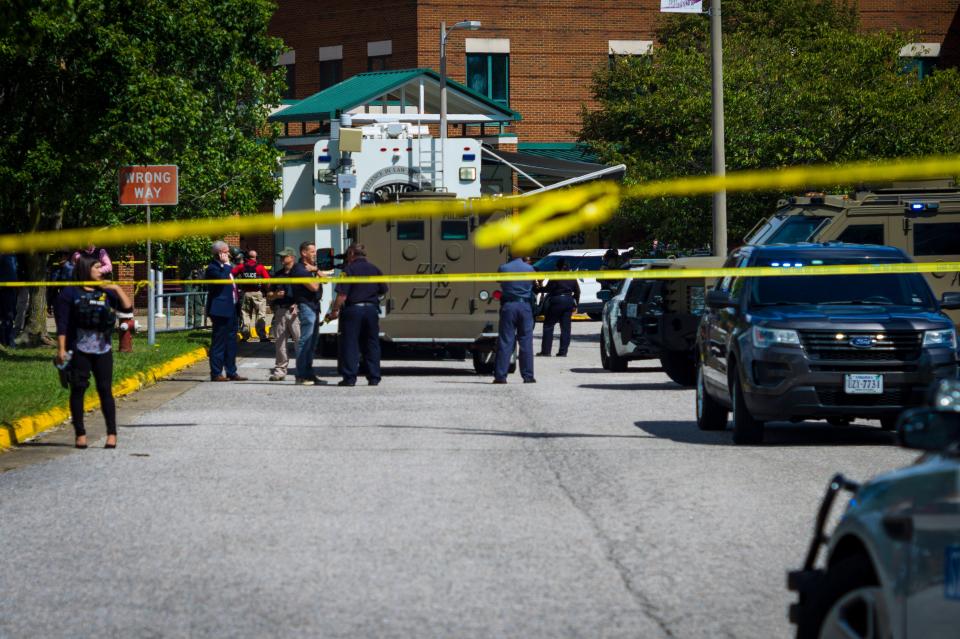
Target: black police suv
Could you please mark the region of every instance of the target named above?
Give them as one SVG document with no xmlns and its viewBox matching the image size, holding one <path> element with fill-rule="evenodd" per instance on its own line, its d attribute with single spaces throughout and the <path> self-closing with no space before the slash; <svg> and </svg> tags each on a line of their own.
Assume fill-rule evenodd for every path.
<svg viewBox="0 0 960 639">
<path fill-rule="evenodd" d="M 706 308 L 697 331 L 696 417 L 701 430 L 726 429 L 728 411 L 732 412 L 734 443 L 762 443 L 765 421 L 823 419 L 838 425 L 859 417 L 879 419 L 884 429 L 893 429 L 902 409 L 923 404 L 925 391 L 935 379 L 957 378 L 957 333 L 950 319 L 939 310 L 960 308 L 960 293 L 945 293 L 939 304 L 922 274 L 868 274 L 773 277 L 729 277 L 721 279 L 706 295 Z M 835 243 L 747 246 L 731 252 L 726 267 L 768 266 L 785 269 L 819 265 L 903 263 L 911 261 L 901 250 L 892 247 Z"/>
</svg>

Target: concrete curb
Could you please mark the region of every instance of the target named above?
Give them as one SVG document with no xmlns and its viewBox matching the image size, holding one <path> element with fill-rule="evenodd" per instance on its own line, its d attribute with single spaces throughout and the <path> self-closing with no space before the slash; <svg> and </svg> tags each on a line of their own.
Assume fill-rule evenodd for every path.
<svg viewBox="0 0 960 639">
<path fill-rule="evenodd" d="M 57 426 L 70 418 L 69 406 L 60 406 L 41 413 L 16 419 L 12 423 L 0 425 L 0 451 L 10 448 Z M 135 392 L 196 363 L 208 357 L 207 347 L 201 347 L 143 371 L 113 384 L 113 393 L 115 397 L 121 397 Z M 89 411 L 99 406 L 99 398 L 94 394 L 85 399 L 84 410 Z"/>
</svg>

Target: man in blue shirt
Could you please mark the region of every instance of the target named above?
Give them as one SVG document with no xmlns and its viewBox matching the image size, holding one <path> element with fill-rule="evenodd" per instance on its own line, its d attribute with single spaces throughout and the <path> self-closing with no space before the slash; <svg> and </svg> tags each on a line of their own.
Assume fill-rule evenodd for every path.
<svg viewBox="0 0 960 639">
<path fill-rule="evenodd" d="M 532 304 L 533 300 L 533 280 L 523 281 L 504 281 L 500 283 L 501 290 L 498 343 L 496 358 L 494 384 L 506 383 L 510 360 L 517 342 L 519 340 L 519 367 L 524 383 L 535 383 L 533 357 L 533 333 L 534 321 Z M 525 262 L 522 256 L 514 256 L 511 260 L 499 267 L 498 272 L 505 273 L 530 273 L 536 270 Z"/>
</svg>

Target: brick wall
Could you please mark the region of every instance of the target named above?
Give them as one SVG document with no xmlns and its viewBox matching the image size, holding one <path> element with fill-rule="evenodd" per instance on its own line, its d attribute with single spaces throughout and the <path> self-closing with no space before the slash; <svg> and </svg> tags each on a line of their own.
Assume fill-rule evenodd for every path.
<svg viewBox="0 0 960 639">
<path fill-rule="evenodd" d="M 297 50 L 296 97 L 305 97 L 315 92 L 318 85 L 317 49 L 322 46 L 344 46 L 343 77 L 366 71 L 366 42 L 393 39 L 391 68 L 422 67 L 439 68 L 439 26 L 441 21 L 480 20 L 483 27 L 477 32 L 455 31 L 447 41 L 448 75 L 459 81 L 465 81 L 465 37 L 510 38 L 510 106 L 525 118 L 513 128 L 521 142 L 576 140 L 581 105 L 594 106 L 590 90 L 592 73 L 608 61 L 608 40 L 651 40 L 659 15 L 659 0 L 473 0 L 469 3 L 450 0 L 389 0 L 369 6 L 352 0 L 329 0 L 323 4 L 305 0 L 281 0 L 270 30 Z M 941 42 L 947 37 L 942 58 L 944 63 L 960 64 L 960 0 L 858 0 L 864 28 L 923 32 L 920 41 Z"/>
<path fill-rule="evenodd" d="M 417 62 L 416 17 L 416 0 L 383 0 L 373 3 L 360 2 L 356 0 L 330 0 L 323 2 L 312 0 L 281 0 L 270 26 L 271 34 L 282 37 L 288 47 L 296 51 L 295 84 L 295 97 L 303 98 L 319 91 L 319 73 L 318 48 L 343 45 L 343 79 L 367 70 L 367 43 L 392 39 L 392 52 L 389 69 L 415 68 Z"/>
</svg>

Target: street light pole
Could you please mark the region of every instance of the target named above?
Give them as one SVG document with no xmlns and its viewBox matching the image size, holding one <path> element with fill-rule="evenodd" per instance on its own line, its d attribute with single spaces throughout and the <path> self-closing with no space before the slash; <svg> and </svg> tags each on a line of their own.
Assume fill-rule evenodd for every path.
<svg viewBox="0 0 960 639">
<path fill-rule="evenodd" d="M 448 33 L 446 29 L 445 22 L 441 22 L 440 53 L 440 128 L 441 149 L 447 139 L 447 102 L 446 79 L 446 60 L 445 45 Z"/>
<path fill-rule="evenodd" d="M 716 176 L 725 176 L 725 146 L 722 56 L 721 0 L 712 0 L 710 15 L 712 84 L 713 172 Z M 727 232 L 726 191 L 719 191 L 713 194 L 713 212 L 712 216 L 713 228 L 713 252 L 715 256 L 725 257 L 727 252 Z"/>
<path fill-rule="evenodd" d="M 478 21 L 469 20 L 455 23 L 448 31 L 445 22 L 441 22 L 440 39 L 440 127 L 441 149 L 447 137 L 447 106 L 446 55 L 445 46 L 449 33 L 456 29 L 478 30 L 482 24 Z"/>
</svg>

